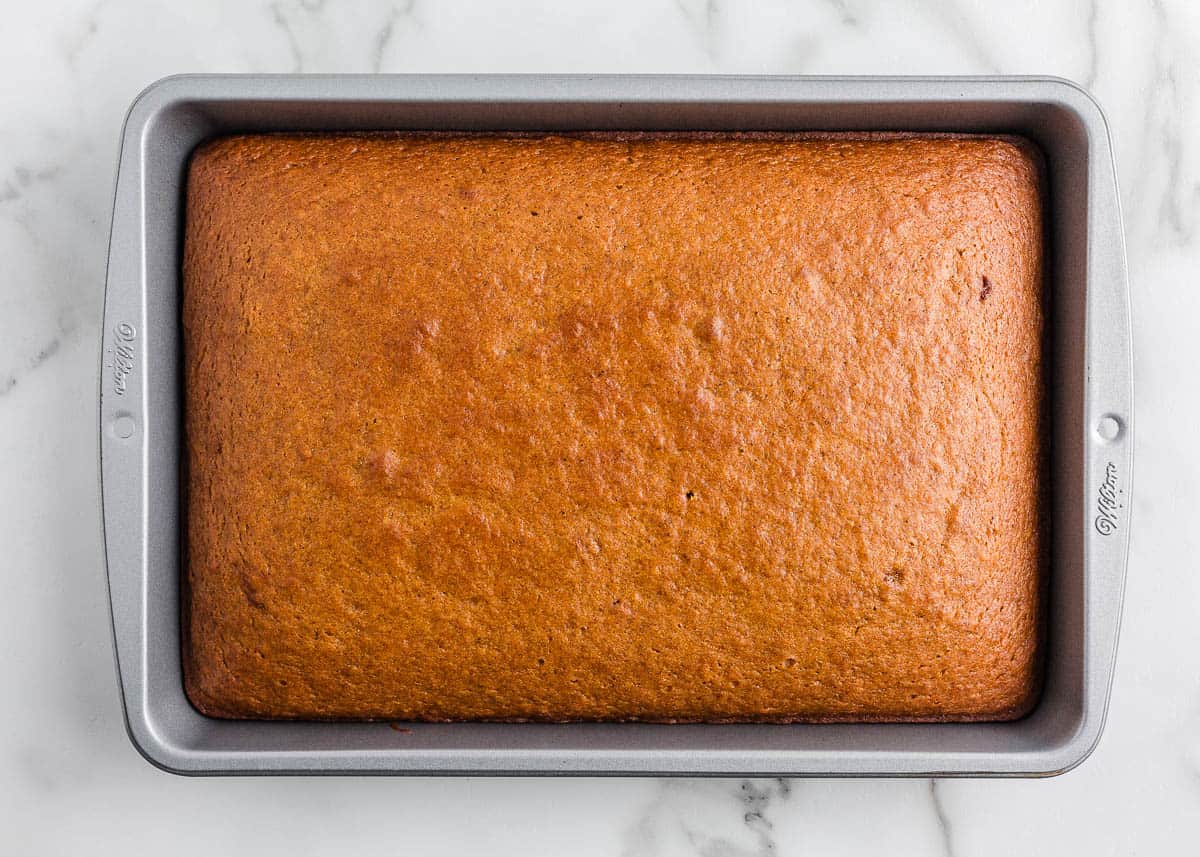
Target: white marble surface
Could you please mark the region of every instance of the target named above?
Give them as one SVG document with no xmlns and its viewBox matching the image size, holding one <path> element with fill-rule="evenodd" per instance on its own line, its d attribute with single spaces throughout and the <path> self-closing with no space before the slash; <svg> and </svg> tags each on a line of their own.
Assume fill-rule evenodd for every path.
<svg viewBox="0 0 1200 857">
<path fill-rule="evenodd" d="M 94 853 L 252 854 L 553 853 L 622 855 L 917 854 L 1200 854 L 1200 567 L 1200 447 L 1185 436 L 1200 420 L 1191 371 L 1200 361 L 1200 65 L 1200 5 L 1190 0 L 1036 2 L 835 0 L 737 5 L 727 0 L 591 0 L 575 3 L 291 0 L 176 3 L 163 0 L 25 0 L 4 6 L 0 35 L 0 603 L 0 854 L 34 855 Z M 1118 158 L 1133 280 L 1138 424 L 1133 542 L 1123 635 L 1108 731 L 1092 759 L 1067 776 L 1045 781 L 618 780 L 184 779 L 160 773 L 138 758 L 124 735 L 116 689 L 101 563 L 96 438 L 97 341 L 117 139 L 124 108 L 143 86 L 162 75 L 188 71 L 943 73 L 1054 73 L 1091 86 L 1109 113 Z"/>
</svg>

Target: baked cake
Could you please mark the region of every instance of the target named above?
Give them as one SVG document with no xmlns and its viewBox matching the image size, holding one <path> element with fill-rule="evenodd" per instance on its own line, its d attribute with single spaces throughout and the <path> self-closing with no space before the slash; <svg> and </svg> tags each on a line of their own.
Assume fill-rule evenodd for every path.
<svg viewBox="0 0 1200 857">
<path fill-rule="evenodd" d="M 1020 139 L 908 135 L 614 135 L 574 136 L 269 135 L 216 138 L 190 161 L 183 270 L 186 399 L 187 533 L 183 661 L 188 696 L 213 717 L 402 720 L 924 721 L 1012 719 L 1029 710 L 1038 692 L 1041 567 L 1043 232 L 1038 155 Z"/>
</svg>

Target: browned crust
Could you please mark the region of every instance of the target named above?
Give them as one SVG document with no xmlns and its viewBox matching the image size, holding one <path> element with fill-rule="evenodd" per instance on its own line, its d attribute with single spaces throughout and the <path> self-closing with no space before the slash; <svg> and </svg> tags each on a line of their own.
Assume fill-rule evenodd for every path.
<svg viewBox="0 0 1200 857">
<path fill-rule="evenodd" d="M 1036 149 L 1020 139 L 937 135 L 661 135 L 625 134 L 509 138 L 455 135 L 257 136 L 215 139 L 197 151 L 190 170 L 184 276 L 188 521 L 184 670 L 189 699 L 209 716 L 249 718 L 709 722 L 935 722 L 1016 719 L 1035 705 L 1039 684 L 1042 253 L 1040 170 Z"/>
</svg>

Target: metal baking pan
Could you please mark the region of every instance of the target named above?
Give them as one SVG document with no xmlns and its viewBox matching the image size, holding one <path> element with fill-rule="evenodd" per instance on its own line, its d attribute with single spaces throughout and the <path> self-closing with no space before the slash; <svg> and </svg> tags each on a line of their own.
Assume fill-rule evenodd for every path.
<svg viewBox="0 0 1200 857">
<path fill-rule="evenodd" d="M 1105 119 L 1096 103 L 1074 84 L 1050 78 L 904 78 L 417 76 L 187 76 L 162 79 L 139 96 L 130 109 L 122 136 L 106 285 L 100 394 L 100 436 L 104 536 L 118 670 L 130 738 L 148 760 L 179 773 L 602 774 L 775 775 L 1050 775 L 1070 769 L 1088 756 L 1102 732 L 1115 656 L 1127 554 L 1132 466 L 1131 355 L 1127 275 L 1113 158 Z M 209 136 L 232 132 L 367 129 L 539 130 L 899 130 L 1020 134 L 1039 144 L 1047 163 L 1051 266 L 1049 382 L 1051 423 L 1050 524 L 1052 528 L 1044 692 L 1033 713 L 1015 722 L 964 724 L 709 725 L 609 724 L 414 724 L 221 721 L 196 713 L 184 695 L 180 659 L 181 462 L 180 249 L 185 168 L 192 149 Z"/>
</svg>

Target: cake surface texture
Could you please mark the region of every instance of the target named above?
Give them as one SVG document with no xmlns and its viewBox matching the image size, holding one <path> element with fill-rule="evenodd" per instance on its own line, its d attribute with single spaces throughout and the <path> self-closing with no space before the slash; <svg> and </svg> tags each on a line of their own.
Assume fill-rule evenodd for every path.
<svg viewBox="0 0 1200 857">
<path fill-rule="evenodd" d="M 1037 702 L 1040 668 L 1043 275 L 1042 179 L 1036 150 L 1016 138 L 885 135 L 629 136 L 265 135 L 217 138 L 196 150 L 189 168 L 183 268 L 187 528 L 183 663 L 187 694 L 199 711 L 215 717 L 420 720 L 921 721 L 1014 719 Z"/>
</svg>

